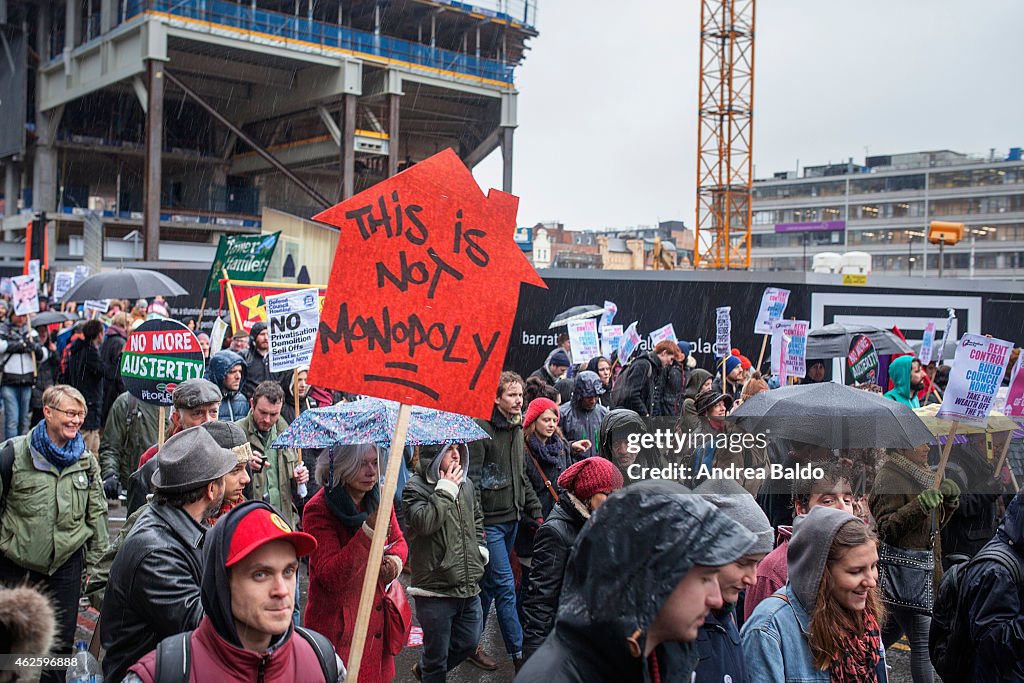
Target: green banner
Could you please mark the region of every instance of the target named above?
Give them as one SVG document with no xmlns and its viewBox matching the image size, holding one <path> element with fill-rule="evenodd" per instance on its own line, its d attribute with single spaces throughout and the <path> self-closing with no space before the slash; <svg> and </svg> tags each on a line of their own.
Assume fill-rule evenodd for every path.
<svg viewBox="0 0 1024 683">
<path fill-rule="evenodd" d="M 281 232 L 266 235 L 241 235 L 221 236 L 216 255 L 213 261 L 206 286 L 204 290 L 204 295 L 217 291 L 219 281 L 223 276 L 223 270 L 227 270 L 228 278 L 233 280 L 262 281 L 272 257 Z"/>
</svg>

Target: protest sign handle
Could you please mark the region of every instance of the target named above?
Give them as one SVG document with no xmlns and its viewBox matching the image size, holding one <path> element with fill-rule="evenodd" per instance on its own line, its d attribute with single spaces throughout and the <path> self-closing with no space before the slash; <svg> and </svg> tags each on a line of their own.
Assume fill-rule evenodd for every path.
<svg viewBox="0 0 1024 683">
<path fill-rule="evenodd" d="M 368 629 L 379 572 L 382 561 L 385 542 L 390 525 L 394 496 L 400 471 L 411 412 L 410 404 L 403 403 L 399 405 L 394 435 L 391 442 L 388 463 L 377 512 L 377 517 L 363 581 L 350 655 L 347 680 L 357 681 L 368 633 Z"/>
<path fill-rule="evenodd" d="M 33 370 L 33 377 L 38 377 L 38 365 L 34 349 L 30 354 L 32 360 Z M 32 326 L 32 314 L 28 314 L 27 316 L 30 333 L 34 329 Z M 28 338 L 31 339 L 31 333 Z"/>
<path fill-rule="evenodd" d="M 158 426 L 158 450 L 163 447 L 165 440 L 165 431 L 166 407 L 160 405 L 159 409 Z"/>
<path fill-rule="evenodd" d="M 763 337 L 762 345 L 755 370 L 760 371 L 761 367 L 763 361 L 767 346 L 769 335 L 765 334 Z"/>
<path fill-rule="evenodd" d="M 993 478 L 997 478 L 1000 476 L 1000 472 L 1007 457 L 1009 447 L 1012 441 L 1012 432 L 1007 434 L 1007 437 L 993 472 Z"/>
<path fill-rule="evenodd" d="M 207 302 L 207 296 L 206 294 L 202 297 L 199 311 L 196 321 L 196 333 L 198 334 Z"/>
<path fill-rule="evenodd" d="M 228 277 L 226 269 L 224 269 L 223 273 L 225 280 L 225 284 L 228 296 L 228 304 L 233 334 L 238 332 L 241 326 L 240 324 L 236 323 L 236 312 L 234 304 L 234 297 L 230 279 Z"/>
<path fill-rule="evenodd" d="M 299 398 L 298 373 L 298 368 L 296 367 L 293 371 L 293 386 L 294 408 L 294 419 L 298 419 L 300 412 L 299 407 L 300 403 Z M 298 461 L 300 465 L 303 463 L 302 456 L 302 449 L 298 448 Z"/>
<path fill-rule="evenodd" d="M 954 436 L 959 426 L 959 422 L 955 421 L 948 434 L 935 475 L 933 488 L 938 489 L 942 481 L 945 469 L 953 443 Z"/>
</svg>

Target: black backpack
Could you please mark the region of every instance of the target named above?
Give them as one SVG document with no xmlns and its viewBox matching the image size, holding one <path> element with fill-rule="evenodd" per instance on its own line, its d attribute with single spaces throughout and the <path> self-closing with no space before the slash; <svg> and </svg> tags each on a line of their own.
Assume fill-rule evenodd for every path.
<svg viewBox="0 0 1024 683">
<path fill-rule="evenodd" d="M 954 565 L 946 571 L 935 595 L 929 635 L 929 649 L 931 661 L 936 671 L 944 681 L 968 681 L 973 666 L 974 650 L 969 631 L 967 607 L 964 603 L 961 583 L 969 567 L 982 560 L 993 560 L 1008 570 L 1019 591 L 1024 584 L 1024 571 L 1021 567 L 1021 559 L 1004 543 L 996 541 L 987 544 L 974 557 Z"/>
<path fill-rule="evenodd" d="M 191 657 L 191 642 L 192 630 L 165 638 L 157 645 L 156 652 L 154 683 L 188 683 L 190 677 Z M 308 642 L 318 658 L 326 683 L 336 683 L 340 673 L 333 645 L 327 637 L 317 632 L 296 626 L 292 631 Z"/>
<path fill-rule="evenodd" d="M 649 381 L 653 371 L 653 366 L 649 360 L 644 358 L 637 358 L 624 368 L 615 381 L 610 393 L 609 400 L 611 408 L 630 408 L 628 404 L 630 391 L 630 386 L 633 375 L 640 372 L 644 373 L 644 382 Z M 649 413 L 651 406 L 647 406 Z"/>
</svg>

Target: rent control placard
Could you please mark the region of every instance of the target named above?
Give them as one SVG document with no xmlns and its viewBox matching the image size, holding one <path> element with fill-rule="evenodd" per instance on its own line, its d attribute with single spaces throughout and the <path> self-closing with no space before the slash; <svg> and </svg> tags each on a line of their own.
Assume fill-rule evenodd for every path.
<svg viewBox="0 0 1024 683">
<path fill-rule="evenodd" d="M 994 399 L 1001 384 L 1013 345 L 1009 342 L 979 335 L 965 334 L 958 343 L 954 360 L 943 400 L 937 415 L 941 419 L 963 422 L 977 426 L 985 426 Z"/>
<path fill-rule="evenodd" d="M 312 288 L 307 290 L 297 290 L 267 297 L 266 303 L 269 320 L 269 336 L 270 372 L 277 372 L 289 370 L 302 366 L 308 366 L 311 360 L 320 318 L 319 293 L 318 289 Z"/>
<path fill-rule="evenodd" d="M 754 329 L 755 334 L 772 334 L 772 325 L 783 317 L 788 301 L 790 290 L 768 287 L 764 291 Z"/>
</svg>

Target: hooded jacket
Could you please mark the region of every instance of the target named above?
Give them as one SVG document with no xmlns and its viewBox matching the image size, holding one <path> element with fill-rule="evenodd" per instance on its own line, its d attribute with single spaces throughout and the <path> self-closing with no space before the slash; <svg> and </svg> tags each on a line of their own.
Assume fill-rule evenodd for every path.
<svg viewBox="0 0 1024 683">
<path fill-rule="evenodd" d="M 49 350 L 39 342 L 38 332 L 30 327 L 28 321 L 19 327 L 7 320 L 0 323 L 0 370 L 3 376 L 3 384 L 7 386 L 32 386 L 36 380 L 36 363 L 46 360 Z"/>
<path fill-rule="evenodd" d="M 681 426 L 688 430 L 694 429 L 698 423 L 698 415 L 696 409 L 696 396 L 700 393 L 700 389 L 707 380 L 712 378 L 711 373 L 703 368 L 698 368 L 691 371 L 687 377 L 684 394 L 685 396 L 682 415 L 681 416 Z"/>
<path fill-rule="evenodd" d="M 654 414 L 659 416 L 674 417 L 681 413 L 684 393 L 685 368 L 682 362 L 674 360 L 662 370 L 664 376 L 660 404 L 654 407 Z"/>
<path fill-rule="evenodd" d="M 522 604 L 523 652 L 526 659 L 538 650 L 553 627 L 559 604 L 565 567 L 574 542 L 590 515 L 583 503 L 567 492 L 563 492 L 559 501 L 535 534 L 529 584 L 526 589 Z"/>
<path fill-rule="evenodd" d="M 588 377 L 588 370 L 576 375 L 571 401 L 560 406 L 560 426 L 566 439 L 570 442 L 585 439 L 591 441 L 591 449 L 573 455 L 577 461 L 597 454 L 599 443 L 598 437 L 602 420 L 609 413 L 608 408 L 601 404 L 600 399 L 591 410 L 584 410 L 579 403 L 585 395 L 594 396 L 593 389 L 585 391 L 588 382 L 600 384 L 599 377 Z"/>
<path fill-rule="evenodd" d="M 781 683 L 792 681 L 829 683 L 829 671 L 816 668 L 808 640 L 810 617 L 819 599 L 818 592 L 822 576 L 827 567 L 827 557 L 834 538 L 842 526 L 852 521 L 863 522 L 845 511 L 817 505 L 809 514 L 798 518 L 787 551 L 790 579 L 782 590 L 762 600 L 744 624 L 741 633 L 742 644 L 748 679 L 760 683 Z M 880 643 L 876 674 L 878 683 L 886 683 L 887 678 L 884 646 Z"/>
<path fill-rule="evenodd" d="M 107 329 L 99 353 L 103 369 L 103 409 L 101 417 L 104 424 L 114 401 L 126 390 L 120 374 L 120 362 L 123 350 L 127 340 L 128 332 L 119 326 L 112 324 Z"/>
<path fill-rule="evenodd" d="M 1019 682 L 1024 679 L 1024 587 L 1015 583 L 1008 569 L 995 560 L 981 560 L 968 567 L 960 583 L 964 592 L 962 605 L 967 607 L 967 622 L 973 647 L 972 683 L 986 683 L 994 681 Z M 1002 523 L 989 545 L 1001 544 L 1017 557 L 1020 567 L 1024 570 L 1024 492 L 1019 492 L 1008 506 Z"/>
<path fill-rule="evenodd" d="M 101 426 L 101 418 L 103 402 L 103 368 L 98 349 L 91 343 L 82 338 L 74 341 L 71 346 L 64 381 L 80 391 L 85 399 L 88 411 L 81 427 L 82 431 L 98 430 Z"/>
<path fill-rule="evenodd" d="M 487 558 L 483 521 L 473 483 L 464 473 L 468 468 L 468 447 L 460 445 L 461 461 L 464 471 L 462 483 L 457 484 L 441 478 L 439 470 L 447 444 L 420 446 L 418 470 L 406 484 L 402 497 L 410 552 L 416 561 L 412 566 L 412 581 L 408 594 L 415 596 L 468 598 L 479 594 L 479 585 Z"/>
<path fill-rule="evenodd" d="M 617 409 L 608 413 L 602 422 L 599 432 L 599 442 L 598 455 L 612 462 L 620 471 L 627 486 L 642 477 L 633 478 L 629 477 L 629 467 L 624 467 L 616 458 L 613 451 L 613 437 L 622 438 L 631 433 L 642 434 L 649 433 L 642 418 L 635 411 L 624 409 Z M 634 463 L 642 467 L 660 467 L 665 463 L 656 449 L 641 449 L 640 453 L 635 456 Z"/>
<path fill-rule="evenodd" d="M 495 406 L 490 421 L 476 419 L 477 424 L 487 433 L 489 438 L 470 443 L 467 472 L 479 492 L 482 512 L 485 526 L 517 521 L 524 512 L 534 519 L 542 516 L 541 504 L 527 475 L 521 421 L 511 422 Z"/>
<path fill-rule="evenodd" d="M 262 653 L 245 649 L 239 639 L 231 606 L 230 575 L 225 565 L 234 532 L 244 515 L 236 514 L 215 526 L 209 535 L 203 552 L 204 564 L 201 587 L 202 608 L 205 613 L 197 629 L 190 634 L 192 658 L 189 681 L 217 681 L 228 683 L 240 683 L 257 680 L 269 683 L 322 683 L 324 679 L 318 657 L 307 639 L 296 635 L 292 627 L 272 640 L 270 648 Z M 156 652 L 152 651 L 131 668 L 131 672 L 146 683 L 154 682 L 156 671 Z M 246 501 L 237 508 L 263 507 L 274 509 L 259 501 Z M 344 668 L 338 659 L 339 671 L 343 674 Z"/>
<path fill-rule="evenodd" d="M 126 487 L 132 474 L 138 468 L 141 455 L 157 442 L 159 434 L 160 407 L 140 401 L 127 392 L 123 392 L 112 404 L 100 441 L 99 456 L 102 474 L 106 476 L 111 473 L 118 474 L 121 485 Z M 171 434 L 173 425 L 168 414 L 165 418 L 165 433 Z"/>
<path fill-rule="evenodd" d="M 963 445 L 953 445 L 944 475 L 955 482 L 962 492 L 956 513 L 950 516 L 949 523 L 941 530 L 942 552 L 944 557 L 954 554 L 962 554 L 972 558 L 995 534 L 998 525 L 997 502 L 1001 496 L 1002 488 L 1000 481 L 992 476 L 992 466 L 987 462 L 984 454 L 978 452 L 973 442 Z"/>
<path fill-rule="evenodd" d="M 249 411 L 249 401 L 240 389 L 245 386 L 247 374 L 246 361 L 238 354 L 229 350 L 222 350 L 211 355 L 204 378 L 212 382 L 221 390 L 223 397 L 218 415 L 219 420 L 232 421 L 237 421 L 247 416 Z M 241 365 L 242 375 L 239 390 L 233 391 L 227 390 L 224 385 L 224 380 L 229 371 L 237 365 Z"/>
<path fill-rule="evenodd" d="M 516 683 L 632 683 L 653 681 L 649 658 L 633 655 L 628 639 L 632 637 L 642 653 L 649 630 L 665 602 L 694 565 L 721 566 L 742 557 L 755 542 L 754 535 L 676 482 L 646 481 L 613 494 L 591 517 L 577 539 L 567 562 L 554 630 L 516 676 Z M 665 642 L 654 649 L 660 681 L 689 681 L 698 657 L 694 642 Z"/>
<path fill-rule="evenodd" d="M 600 405 L 611 408 L 611 398 L 610 394 L 612 387 L 610 380 L 608 384 L 603 384 L 604 392 L 599 398 Z M 588 361 L 584 369 L 599 375 L 598 368 L 600 361 L 604 360 L 607 364 L 610 361 L 602 356 L 597 356 Z"/>
<path fill-rule="evenodd" d="M 895 359 L 890 363 L 888 373 L 893 382 L 894 388 L 886 393 L 885 397 L 902 403 L 913 409 L 921 406 L 916 393 L 911 388 L 911 380 L 912 364 L 914 360 L 914 356 L 906 355 Z"/>
</svg>

